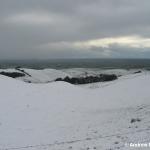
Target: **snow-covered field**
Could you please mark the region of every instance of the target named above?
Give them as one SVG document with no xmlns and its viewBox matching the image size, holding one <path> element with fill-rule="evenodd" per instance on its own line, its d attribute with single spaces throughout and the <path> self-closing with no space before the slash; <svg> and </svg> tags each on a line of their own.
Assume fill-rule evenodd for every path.
<svg viewBox="0 0 150 150">
<path fill-rule="evenodd" d="M 127 74 L 117 80 L 107 83 L 102 84 L 100 83 L 92 84 L 89 86 L 97 86 L 97 88 L 90 89 L 88 85 L 82 86 L 72 85 L 65 82 L 55 82 L 43 84 L 26 83 L 21 81 L 0 75 L 0 150 L 77 150 L 114 150 L 119 149 L 124 150 L 133 149 L 128 146 L 129 143 L 135 143 L 139 142 L 150 143 L 150 94 L 150 74 L 146 72 L 136 74 Z M 34 70 L 29 73 L 33 75 Z M 67 71 L 63 75 L 69 74 Z M 47 77 L 43 76 L 43 80 Z M 35 76 L 38 77 L 38 72 Z M 40 80 L 41 78 L 41 71 L 40 73 Z M 58 75 L 58 73 L 54 72 Z"/>
</svg>

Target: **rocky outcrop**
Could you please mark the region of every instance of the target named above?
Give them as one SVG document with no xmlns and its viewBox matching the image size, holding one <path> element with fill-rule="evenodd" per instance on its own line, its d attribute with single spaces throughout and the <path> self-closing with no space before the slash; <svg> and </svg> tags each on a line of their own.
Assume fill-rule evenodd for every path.
<svg viewBox="0 0 150 150">
<path fill-rule="evenodd" d="M 67 76 L 68 77 L 62 78 L 58 78 L 54 81 L 63 81 L 68 82 L 72 84 L 85 84 L 99 82 L 112 81 L 117 79 L 117 76 L 114 74 L 101 74 L 98 76 L 93 76 L 79 77 L 75 77 L 71 78 Z"/>
<path fill-rule="evenodd" d="M 141 73 L 143 72 L 141 71 L 138 71 L 134 72 L 134 74 Z"/>
<path fill-rule="evenodd" d="M 21 77 L 25 76 L 25 74 L 17 72 L 7 72 L 1 71 L 3 72 L 0 72 L 1 75 L 3 75 L 14 78 Z"/>
</svg>

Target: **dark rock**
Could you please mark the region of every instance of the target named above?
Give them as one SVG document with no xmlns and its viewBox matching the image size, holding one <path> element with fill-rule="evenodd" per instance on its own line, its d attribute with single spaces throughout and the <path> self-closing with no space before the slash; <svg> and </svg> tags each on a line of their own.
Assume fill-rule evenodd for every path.
<svg viewBox="0 0 150 150">
<path fill-rule="evenodd" d="M 104 81 L 110 81 L 118 79 L 116 78 L 118 77 L 114 74 L 109 74 L 111 75 L 107 74 L 100 74 L 100 76 L 103 82 Z"/>
<path fill-rule="evenodd" d="M 101 82 L 112 81 L 117 79 L 117 76 L 113 74 L 110 75 L 106 74 L 101 74 L 98 76 L 93 76 L 79 77 L 74 77 L 72 78 L 68 77 L 68 76 L 63 79 L 64 78 L 58 78 L 54 81 L 63 81 L 73 84 L 86 84 L 90 83 Z"/>
<path fill-rule="evenodd" d="M 138 118 L 136 119 L 138 123 L 139 122 L 142 120 Z"/>
<path fill-rule="evenodd" d="M 138 118 L 132 118 L 130 122 L 132 123 L 139 122 L 142 120 Z"/>
<path fill-rule="evenodd" d="M 136 122 L 136 119 L 131 119 L 130 123 L 131 122 L 132 123 Z"/>
<path fill-rule="evenodd" d="M 25 74 L 17 72 L 6 72 L 2 71 L 4 72 L 0 72 L 0 74 L 10 77 L 14 78 L 21 77 L 25 76 Z"/>
<path fill-rule="evenodd" d="M 141 71 L 137 71 L 135 72 L 133 73 L 135 74 L 143 72 Z"/>
<path fill-rule="evenodd" d="M 119 144 L 119 142 L 117 141 L 113 144 Z"/>
<path fill-rule="evenodd" d="M 54 81 L 62 81 L 64 79 L 60 78 L 58 78 Z"/>
</svg>

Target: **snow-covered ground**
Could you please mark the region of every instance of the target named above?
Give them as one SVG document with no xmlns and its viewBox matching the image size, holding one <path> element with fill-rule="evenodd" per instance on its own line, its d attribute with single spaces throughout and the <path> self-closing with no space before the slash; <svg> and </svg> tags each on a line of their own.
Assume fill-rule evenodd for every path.
<svg viewBox="0 0 150 150">
<path fill-rule="evenodd" d="M 29 84 L 21 81 L 0 75 L 0 150 L 69 150 L 114 150 L 119 149 L 124 150 L 133 149 L 128 146 L 128 143 L 134 142 L 132 143 L 142 142 L 146 143 L 150 142 L 150 91 L 149 93 L 150 85 L 150 74 L 147 72 L 143 72 L 138 74 L 133 74 L 127 75 L 117 80 L 107 83 L 103 86 L 99 86 L 95 89 L 91 89 L 83 86 L 78 86 L 63 82 L 55 82 L 44 84 L 37 84 L 31 83 Z"/>
</svg>

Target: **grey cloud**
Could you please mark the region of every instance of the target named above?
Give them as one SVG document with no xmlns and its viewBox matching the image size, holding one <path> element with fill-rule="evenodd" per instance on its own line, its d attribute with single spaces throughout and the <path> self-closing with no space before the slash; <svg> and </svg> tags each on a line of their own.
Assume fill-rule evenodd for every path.
<svg viewBox="0 0 150 150">
<path fill-rule="evenodd" d="M 83 41 L 103 38 L 108 37 L 138 35 L 146 38 L 150 38 L 150 21 L 149 17 L 150 11 L 150 1 L 148 0 L 136 1 L 138 0 L 108 0 L 110 1 L 102 0 L 43 0 L 0 0 L 0 59 L 4 59 L 11 58 L 15 59 L 42 58 L 50 58 L 54 57 L 58 58 L 71 57 L 107 57 L 134 57 L 138 56 L 145 57 L 150 57 L 148 50 L 142 52 L 138 48 L 137 50 L 129 47 L 111 46 L 109 50 L 101 48 L 83 49 L 79 49 L 62 47 L 62 50 L 53 48 L 54 49 L 47 48 L 47 50 L 43 50 L 37 47 L 43 44 L 56 42 L 58 43 L 62 41 L 69 42 Z M 11 17 L 16 16 L 26 15 L 27 18 L 29 16 L 25 14 L 31 14 L 29 13 L 40 14 L 50 16 L 54 20 L 50 24 L 45 21 L 40 24 L 29 24 L 25 22 L 26 21 L 32 21 L 27 19 L 22 23 L 15 22 L 11 22 Z"/>
<path fill-rule="evenodd" d="M 150 58 L 150 50 L 147 48 L 132 48 L 128 46 L 123 46 L 116 44 L 111 44 L 110 43 L 109 48 L 97 47 L 93 47 L 90 49 L 94 52 L 92 53 L 96 52 L 101 54 L 102 53 L 104 54 L 107 53 L 105 54 L 109 53 L 112 59 L 113 58 Z"/>
</svg>

